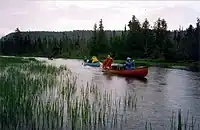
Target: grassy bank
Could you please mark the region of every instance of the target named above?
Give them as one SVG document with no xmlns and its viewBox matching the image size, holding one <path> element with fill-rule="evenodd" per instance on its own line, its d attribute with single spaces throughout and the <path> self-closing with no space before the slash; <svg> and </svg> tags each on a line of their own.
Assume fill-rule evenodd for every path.
<svg viewBox="0 0 200 130">
<path fill-rule="evenodd" d="M 138 65 L 153 66 L 162 66 L 166 67 L 171 66 L 188 66 L 189 64 L 190 63 L 184 62 L 173 62 L 162 60 L 158 60 L 154 59 L 156 60 L 141 59 L 135 59 L 135 61 Z M 115 63 L 122 63 L 125 61 L 121 60 L 114 60 Z"/>
<path fill-rule="evenodd" d="M 89 129 L 95 130 L 102 129 L 122 129 L 127 126 L 128 116 L 130 116 L 129 111 L 136 112 L 138 99 L 134 93 L 127 92 L 121 97 L 116 97 L 114 92 L 110 91 L 100 91 L 97 85 L 90 83 L 82 87 L 77 82 L 76 77 L 72 76 L 70 70 L 62 70 L 53 66 L 47 66 L 33 59 L 11 58 L 0 57 L 0 65 L 5 67 L 0 70 L 0 129 L 6 130 L 11 129 L 19 130 L 34 129 L 42 130 L 65 129 L 77 130 L 82 129 L 82 130 Z M 198 127 L 197 123 L 195 124 L 193 120 L 189 120 L 187 115 L 185 122 L 180 111 L 178 114 L 173 114 L 170 120 L 169 126 L 172 130 L 183 128 L 187 129 L 194 128 L 194 129 Z M 147 129 L 155 128 L 151 123 L 147 123 L 143 128 Z"/>
</svg>

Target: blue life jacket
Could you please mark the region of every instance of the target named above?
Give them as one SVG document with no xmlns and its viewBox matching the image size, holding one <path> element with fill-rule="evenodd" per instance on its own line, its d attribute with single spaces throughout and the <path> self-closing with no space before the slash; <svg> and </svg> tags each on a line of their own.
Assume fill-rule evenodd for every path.
<svg viewBox="0 0 200 130">
<path fill-rule="evenodd" d="M 129 70 L 134 69 L 135 69 L 135 62 L 133 62 L 129 61 L 128 63 L 128 60 L 125 64 L 125 69 Z"/>
</svg>

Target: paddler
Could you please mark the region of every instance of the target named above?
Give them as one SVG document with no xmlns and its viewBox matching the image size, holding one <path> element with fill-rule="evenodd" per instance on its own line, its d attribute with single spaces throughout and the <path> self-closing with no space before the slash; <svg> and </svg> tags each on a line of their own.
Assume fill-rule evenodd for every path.
<svg viewBox="0 0 200 130">
<path fill-rule="evenodd" d="M 84 62 L 87 63 L 88 61 L 88 60 L 86 56 L 84 56 Z"/>
<path fill-rule="evenodd" d="M 126 70 L 130 70 L 135 69 L 135 61 L 133 60 L 132 62 L 130 57 L 127 57 L 126 62 L 124 66 Z"/>
<path fill-rule="evenodd" d="M 107 68 L 111 68 L 111 65 L 113 61 L 112 57 L 109 55 L 108 55 L 106 59 L 105 59 L 103 63 L 103 67 L 104 69 Z"/>
<path fill-rule="evenodd" d="M 99 61 L 96 56 L 93 56 L 92 59 L 92 63 L 94 63 L 99 62 Z"/>
</svg>

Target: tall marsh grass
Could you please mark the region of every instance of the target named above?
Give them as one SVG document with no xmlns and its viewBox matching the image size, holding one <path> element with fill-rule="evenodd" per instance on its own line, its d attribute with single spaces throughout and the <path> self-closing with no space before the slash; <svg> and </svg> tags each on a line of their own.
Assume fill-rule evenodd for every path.
<svg viewBox="0 0 200 130">
<path fill-rule="evenodd" d="M 126 123 L 128 119 L 126 115 L 128 116 L 127 109 L 131 109 L 135 110 L 137 107 L 137 100 L 136 95 L 127 93 L 126 96 L 116 98 L 114 95 L 115 93 L 111 91 L 99 91 L 97 86 L 89 84 L 83 87 L 79 86 L 76 81 L 76 77 L 72 77 L 70 70 L 45 65 L 38 62 L 28 62 L 17 65 L 10 64 L 0 71 L 0 129 L 4 130 L 8 129 L 21 130 L 27 130 L 31 129 L 46 130 L 83 130 L 88 129 L 92 130 L 113 129 L 123 129 L 123 127 Z M 180 111 L 178 118 L 173 117 L 171 120 L 171 130 L 185 128 L 189 129 L 191 125 L 183 125 Z M 147 122 L 143 129 L 150 129 L 154 127 L 148 124 Z"/>
</svg>

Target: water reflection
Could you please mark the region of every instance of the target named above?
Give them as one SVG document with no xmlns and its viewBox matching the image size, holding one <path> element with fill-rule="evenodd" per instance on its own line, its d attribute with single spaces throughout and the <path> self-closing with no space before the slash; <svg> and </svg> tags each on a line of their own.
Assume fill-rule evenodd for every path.
<svg viewBox="0 0 200 130">
<path fill-rule="evenodd" d="M 111 75 L 103 74 L 106 78 L 106 80 L 112 80 L 112 76 Z"/>
<path fill-rule="evenodd" d="M 139 81 L 145 84 L 149 83 L 148 82 L 147 78 L 139 78 L 129 77 L 125 77 L 125 81 L 127 81 L 127 84 L 130 84 L 134 82 L 135 81 Z"/>
</svg>

